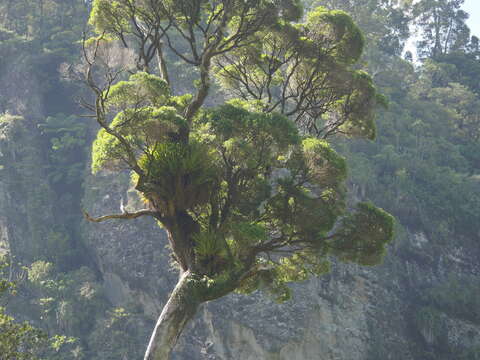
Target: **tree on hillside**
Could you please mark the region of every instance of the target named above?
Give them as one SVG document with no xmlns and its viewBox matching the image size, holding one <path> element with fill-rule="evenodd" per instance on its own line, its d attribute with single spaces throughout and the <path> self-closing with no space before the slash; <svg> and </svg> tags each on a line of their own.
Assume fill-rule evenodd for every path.
<svg viewBox="0 0 480 360">
<path fill-rule="evenodd" d="M 308 6 L 322 5 L 332 10 L 339 9 L 348 13 L 365 35 L 365 49 L 361 61 L 361 68 L 367 71 L 372 77 L 377 86 L 381 85 L 385 76 L 391 76 L 401 60 L 400 57 L 404 50 L 406 42 L 410 36 L 410 25 L 412 21 L 411 10 L 412 6 L 411 1 L 407 0 L 307 0 Z"/>
<path fill-rule="evenodd" d="M 318 7 L 303 17 L 301 3 L 296 0 L 188 0 L 172 1 L 94 0 L 90 21 L 99 36 L 85 49 L 86 81 L 95 96 L 95 102 L 89 106 L 101 128 L 93 145 L 92 170 L 131 171 L 132 180 L 147 206 L 142 210 L 95 218 L 85 214 L 90 221 L 100 222 L 112 219 L 132 219 L 144 216 L 154 217 L 167 233 L 172 255 L 180 273 L 179 280 L 157 322 L 145 356 L 146 360 L 167 359 L 183 329 L 202 303 L 222 297 L 232 292 L 250 293 L 258 289 L 267 291 L 281 302 L 291 295 L 287 283 L 326 273 L 332 256 L 344 262 L 373 265 L 381 261 L 386 243 L 392 238 L 393 221 L 390 215 L 368 203 L 361 203 L 351 210 L 346 203 L 346 163 L 327 142 L 333 136 L 353 136 L 374 139 L 374 108 L 380 98 L 367 74 L 350 68 L 362 56 L 363 36 L 346 13 Z M 121 71 L 104 66 L 99 54 L 113 40 L 136 49 L 138 71 L 123 80 Z M 170 56 L 183 63 L 182 71 L 190 67 L 197 77 L 193 94 L 179 93 L 168 71 L 175 65 L 167 61 Z M 207 106 L 207 98 L 214 90 L 217 98 L 226 98 L 221 106 Z"/>
<path fill-rule="evenodd" d="M 89 3 L 88 1 L 54 0 L 0 0 L 0 26 L 26 38 L 37 38 L 42 40 L 46 40 L 53 34 L 58 42 L 67 37 L 69 32 L 75 30 L 75 27 L 80 26 Z M 59 28 L 64 28 L 62 32 Z"/>
<path fill-rule="evenodd" d="M 473 36 L 467 52 L 460 51 L 451 53 L 440 57 L 436 60 L 440 63 L 449 64 L 454 66 L 453 71 L 450 72 L 451 77 L 457 81 L 468 87 L 477 94 L 480 94 L 480 59 L 478 49 L 478 44 L 476 38 Z"/>
<path fill-rule="evenodd" d="M 411 20 L 409 13 L 411 6 L 411 1 L 387 0 L 315 0 L 310 2 L 327 7 L 330 9 L 340 9 L 350 14 L 356 23 L 367 36 L 367 46 L 371 49 L 373 47 L 390 55 L 400 55 L 409 36 L 409 23 Z M 378 57 L 378 50 L 376 54 Z"/>
<path fill-rule="evenodd" d="M 421 33 L 422 40 L 417 43 L 419 54 L 423 57 L 436 57 L 447 54 L 455 50 L 464 49 L 468 44 L 470 40 L 470 32 L 466 22 L 468 18 L 468 14 L 460 8 L 465 0 L 422 0 L 414 5 L 414 14 L 417 25 Z"/>
<path fill-rule="evenodd" d="M 23 323 L 16 322 L 11 316 L 7 315 L 4 307 L 0 306 L 0 359 L 5 360 L 32 360 L 37 359 L 38 351 L 45 343 L 46 337 L 44 333 L 25 322 Z M 0 300 L 8 293 L 13 291 L 15 287 L 14 283 L 10 281 L 1 275 L 0 280 Z M 0 275 L 7 266 L 4 258 L 0 256 Z"/>
</svg>

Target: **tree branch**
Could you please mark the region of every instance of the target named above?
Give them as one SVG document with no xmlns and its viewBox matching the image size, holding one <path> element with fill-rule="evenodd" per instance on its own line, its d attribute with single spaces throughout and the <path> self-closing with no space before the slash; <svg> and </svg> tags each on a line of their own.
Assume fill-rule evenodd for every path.
<svg viewBox="0 0 480 360">
<path fill-rule="evenodd" d="M 145 209 L 133 213 L 125 212 L 121 214 L 108 215 L 95 218 L 91 217 L 86 211 L 83 211 L 85 217 L 88 221 L 98 223 L 113 219 L 121 219 L 126 220 L 135 219 L 144 216 L 151 216 L 157 218 L 158 218 L 158 213 L 155 212 L 147 209 Z"/>
<path fill-rule="evenodd" d="M 107 65 L 107 71 L 105 75 L 105 85 L 101 87 L 95 82 L 93 74 L 94 68 L 96 64 L 98 53 L 100 46 L 100 42 L 104 40 L 105 34 L 104 32 L 96 41 L 92 57 L 89 57 L 86 48 L 86 44 L 85 33 L 83 40 L 83 47 L 82 45 L 84 59 L 87 64 L 85 79 L 86 84 L 90 87 L 95 96 L 95 105 L 91 105 L 91 109 L 94 109 L 94 113 L 98 124 L 109 134 L 115 137 L 122 145 L 127 155 L 128 159 L 127 163 L 131 169 L 136 172 L 139 176 L 144 176 L 144 172 L 138 165 L 134 150 L 126 138 L 107 124 L 106 105 L 111 88 L 111 87 L 123 70 L 113 71 Z"/>
</svg>

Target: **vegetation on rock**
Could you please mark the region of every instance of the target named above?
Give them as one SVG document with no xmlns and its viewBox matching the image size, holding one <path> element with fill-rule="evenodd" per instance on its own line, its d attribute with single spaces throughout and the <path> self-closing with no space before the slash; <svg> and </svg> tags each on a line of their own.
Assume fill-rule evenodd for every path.
<svg viewBox="0 0 480 360">
<path fill-rule="evenodd" d="M 166 359 L 183 329 L 202 303 L 222 297 L 233 291 L 250 292 L 260 288 L 268 291 L 280 302 L 290 297 L 286 284 L 328 272 L 330 255 L 346 262 L 374 265 L 381 261 L 385 246 L 393 238 L 393 218 L 371 204 L 361 203 L 351 213 L 346 204 L 346 167 L 344 159 L 333 150 L 326 140 L 335 135 L 375 138 L 375 129 L 373 121 L 375 105 L 382 100 L 368 75 L 351 67 L 361 56 L 364 42 L 361 32 L 346 13 L 318 7 L 307 14 L 303 24 L 301 4 L 296 1 L 275 2 L 211 1 L 178 2 L 160 1 L 142 3 L 95 0 L 89 20 L 99 35 L 85 52 L 87 82 L 95 96 L 95 104 L 85 105 L 93 111 L 101 128 L 93 147 L 93 169 L 126 170 L 132 171 L 132 180 L 147 204 L 143 211 L 87 219 L 98 222 L 110 219 L 129 219 L 145 216 L 153 216 L 167 232 L 172 255 L 180 271 L 180 279 L 160 317 L 144 359 Z M 97 69 L 98 54 L 108 39 L 116 39 L 126 45 L 136 44 L 139 71 L 124 81 L 115 82 L 121 73 L 109 67 Z M 179 59 L 199 73 L 195 93 L 177 94 L 168 74 L 169 64 L 165 59 L 163 42 Z M 207 97 L 212 92 L 212 75 L 217 79 L 227 100 L 222 106 L 206 106 Z M 160 77 L 151 73 L 154 58 L 158 61 Z M 96 72 L 105 73 L 104 83 L 98 84 Z"/>
<path fill-rule="evenodd" d="M 192 235 L 190 256 L 200 271 L 189 279 L 187 288 L 204 296 L 206 291 L 221 293 L 230 291 L 229 281 L 249 249 L 287 234 L 293 241 L 310 235 L 303 245 L 319 245 L 313 249 L 276 249 L 255 257 L 257 275 L 246 278 L 236 290 L 247 294 L 261 288 L 280 302 L 289 298 L 288 283 L 326 272 L 333 257 L 362 264 L 376 263 L 383 254 L 376 237 L 370 237 L 361 252 L 344 251 L 356 241 L 354 226 L 384 216 L 369 205 L 370 201 L 396 216 L 397 238 L 383 267 L 371 273 L 388 287 L 399 283 L 392 300 L 376 300 L 377 308 L 402 306 L 402 320 L 372 318 L 370 359 L 401 356 L 407 351 L 413 359 L 478 359 L 479 347 L 472 332 L 458 338 L 447 337 L 453 323 L 476 327 L 476 267 L 456 255 L 478 251 L 480 193 L 478 132 L 480 55 L 478 38 L 470 35 L 461 1 L 331 0 L 301 2 L 312 15 L 300 19 L 301 9 L 298 2 L 272 1 L 273 6 L 285 6 L 280 13 L 264 12 L 266 20 L 227 52 L 213 56 L 210 63 L 198 64 L 205 43 L 226 42 L 232 29 L 240 29 L 239 17 L 226 24 L 222 36 L 206 38 L 199 26 L 207 17 L 178 17 L 192 2 L 165 2 L 174 13 L 169 19 L 161 8 L 146 11 L 153 1 L 99 1 L 89 20 L 103 37 L 97 52 L 112 55 L 112 63 L 121 64 L 119 45 L 136 54 L 132 65 L 112 83 L 106 107 L 106 124 L 117 129 L 135 150 L 134 156 L 151 186 L 145 194 L 146 210 L 128 217 L 143 216 L 172 205 L 185 210 L 198 226 Z M 82 198 L 92 131 L 80 117 L 75 101 L 85 96 L 84 89 L 70 74 L 80 66 L 81 38 L 93 2 L 80 0 L 0 0 L 0 219 L 12 259 L 18 295 L 4 304 L 7 312 L 52 334 L 60 333 L 58 347 L 40 355 L 49 359 L 140 359 L 151 323 L 140 304 L 113 304 L 106 298 L 109 291 L 91 253 L 83 243 L 88 238 L 78 216 L 81 207 L 96 203 L 100 187 L 112 187 L 111 176 L 116 176 L 114 189 L 128 177 L 127 173 L 90 178 L 95 188 Z M 246 193 L 233 205 L 222 229 L 211 229 L 212 205 L 217 203 L 218 225 L 229 188 L 220 148 L 230 158 L 232 170 L 243 170 Z M 129 165 L 114 159 L 126 152 L 105 129 L 97 137 L 94 170 L 128 170 Z M 284 180 L 304 166 L 323 183 L 301 187 Z M 414 25 L 419 30 L 418 61 L 404 46 Z M 388 97 L 389 108 L 378 112 L 377 129 L 371 126 L 373 103 L 385 101 L 374 89 Z M 187 109 L 207 87 L 210 95 L 187 121 Z M 175 173 L 189 188 L 165 181 L 164 173 Z M 359 213 L 343 191 L 348 187 L 361 203 Z M 316 91 L 309 93 L 305 75 L 313 69 L 318 77 L 310 79 Z M 291 97 L 282 102 L 283 88 L 290 97 L 297 89 L 304 102 Z M 413 330 L 396 339 L 395 325 Z M 153 194 L 160 205 L 156 209 L 148 204 Z M 105 69 L 95 68 L 94 79 L 99 80 Z M 130 271 L 131 256 L 119 264 Z M 311 238 L 314 232 L 337 239 Z M 207 32 L 218 30 L 216 16 Z M 358 136 L 378 139 L 374 142 L 353 139 Z M 270 222 L 254 218 L 263 214 L 270 216 Z M 201 75 L 205 64 L 212 79 Z M 131 183 L 138 184 L 140 176 L 133 174 Z M 247 20 L 254 24 L 256 14 L 250 13 Z M 291 216 L 291 221 L 280 222 L 282 216 Z M 348 118 L 348 110 L 361 116 Z M 274 144 L 263 152 L 261 144 Z M 269 231 L 275 225 L 283 234 Z M 249 178 L 257 165 L 261 171 Z M 124 7 L 135 2 L 140 8 Z M 18 325 L 9 318 L 4 324 Z M 321 197 L 326 206 L 317 205 Z"/>
</svg>

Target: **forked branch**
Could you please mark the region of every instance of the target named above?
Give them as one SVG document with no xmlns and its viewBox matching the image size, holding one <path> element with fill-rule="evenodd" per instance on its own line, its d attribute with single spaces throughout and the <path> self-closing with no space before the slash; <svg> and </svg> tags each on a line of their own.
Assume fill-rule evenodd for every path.
<svg viewBox="0 0 480 360">
<path fill-rule="evenodd" d="M 107 69 L 104 76 L 105 80 L 105 84 L 99 85 L 95 82 L 93 74 L 97 59 L 101 41 L 103 41 L 105 37 L 105 33 L 95 40 L 95 44 L 92 56 L 90 57 L 87 52 L 85 34 L 83 41 L 83 54 L 87 67 L 85 77 L 85 83 L 92 91 L 95 96 L 95 104 L 91 104 L 86 106 L 87 109 L 94 112 L 94 116 L 98 124 L 109 134 L 113 136 L 119 141 L 126 153 L 127 158 L 125 160 L 132 170 L 140 176 L 145 174 L 138 164 L 137 161 L 134 150 L 126 138 L 108 124 L 107 119 L 107 108 L 108 97 L 112 86 L 116 81 L 123 70 L 113 70 L 106 64 Z"/>
</svg>

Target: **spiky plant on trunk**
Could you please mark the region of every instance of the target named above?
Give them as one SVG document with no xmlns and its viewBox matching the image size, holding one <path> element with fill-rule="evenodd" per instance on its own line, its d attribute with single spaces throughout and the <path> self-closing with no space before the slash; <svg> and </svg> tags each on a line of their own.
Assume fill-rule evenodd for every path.
<svg viewBox="0 0 480 360">
<path fill-rule="evenodd" d="M 370 204 L 359 204 L 355 210 L 347 209 L 345 195 L 346 163 L 328 144 L 328 137 L 341 135 L 373 138 L 375 134 L 373 118 L 375 106 L 379 99 L 369 75 L 349 68 L 361 57 L 363 37 L 346 13 L 318 8 L 304 17 L 298 0 L 116 0 L 94 0 L 90 21 L 99 35 L 85 52 L 87 66 L 86 81 L 95 96 L 95 102 L 89 106 L 101 128 L 93 145 L 92 169 L 129 170 L 138 191 L 146 202 L 146 208 L 135 212 L 94 218 L 86 214 L 89 220 L 99 222 L 111 219 L 131 219 L 143 216 L 153 216 L 167 233 L 172 255 L 179 268 L 179 280 L 159 318 L 145 356 L 146 360 L 167 359 L 182 331 L 202 303 L 222 297 L 234 291 L 248 293 L 261 289 L 268 291 L 280 302 L 291 296 L 287 284 L 329 271 L 329 257 L 334 256 L 343 261 L 373 266 L 381 260 L 385 245 L 392 237 L 393 220 L 389 215 Z M 98 52 L 108 38 L 136 48 L 138 72 L 123 81 L 116 81 L 121 73 L 113 69 L 102 69 L 106 81 L 97 84 Z M 194 94 L 177 94 L 169 72 L 164 49 L 198 74 Z M 212 91 L 211 77 L 218 79 L 217 96 L 228 99 L 222 106 L 208 107 L 204 103 Z M 156 61 L 159 75 L 151 68 Z"/>
</svg>

